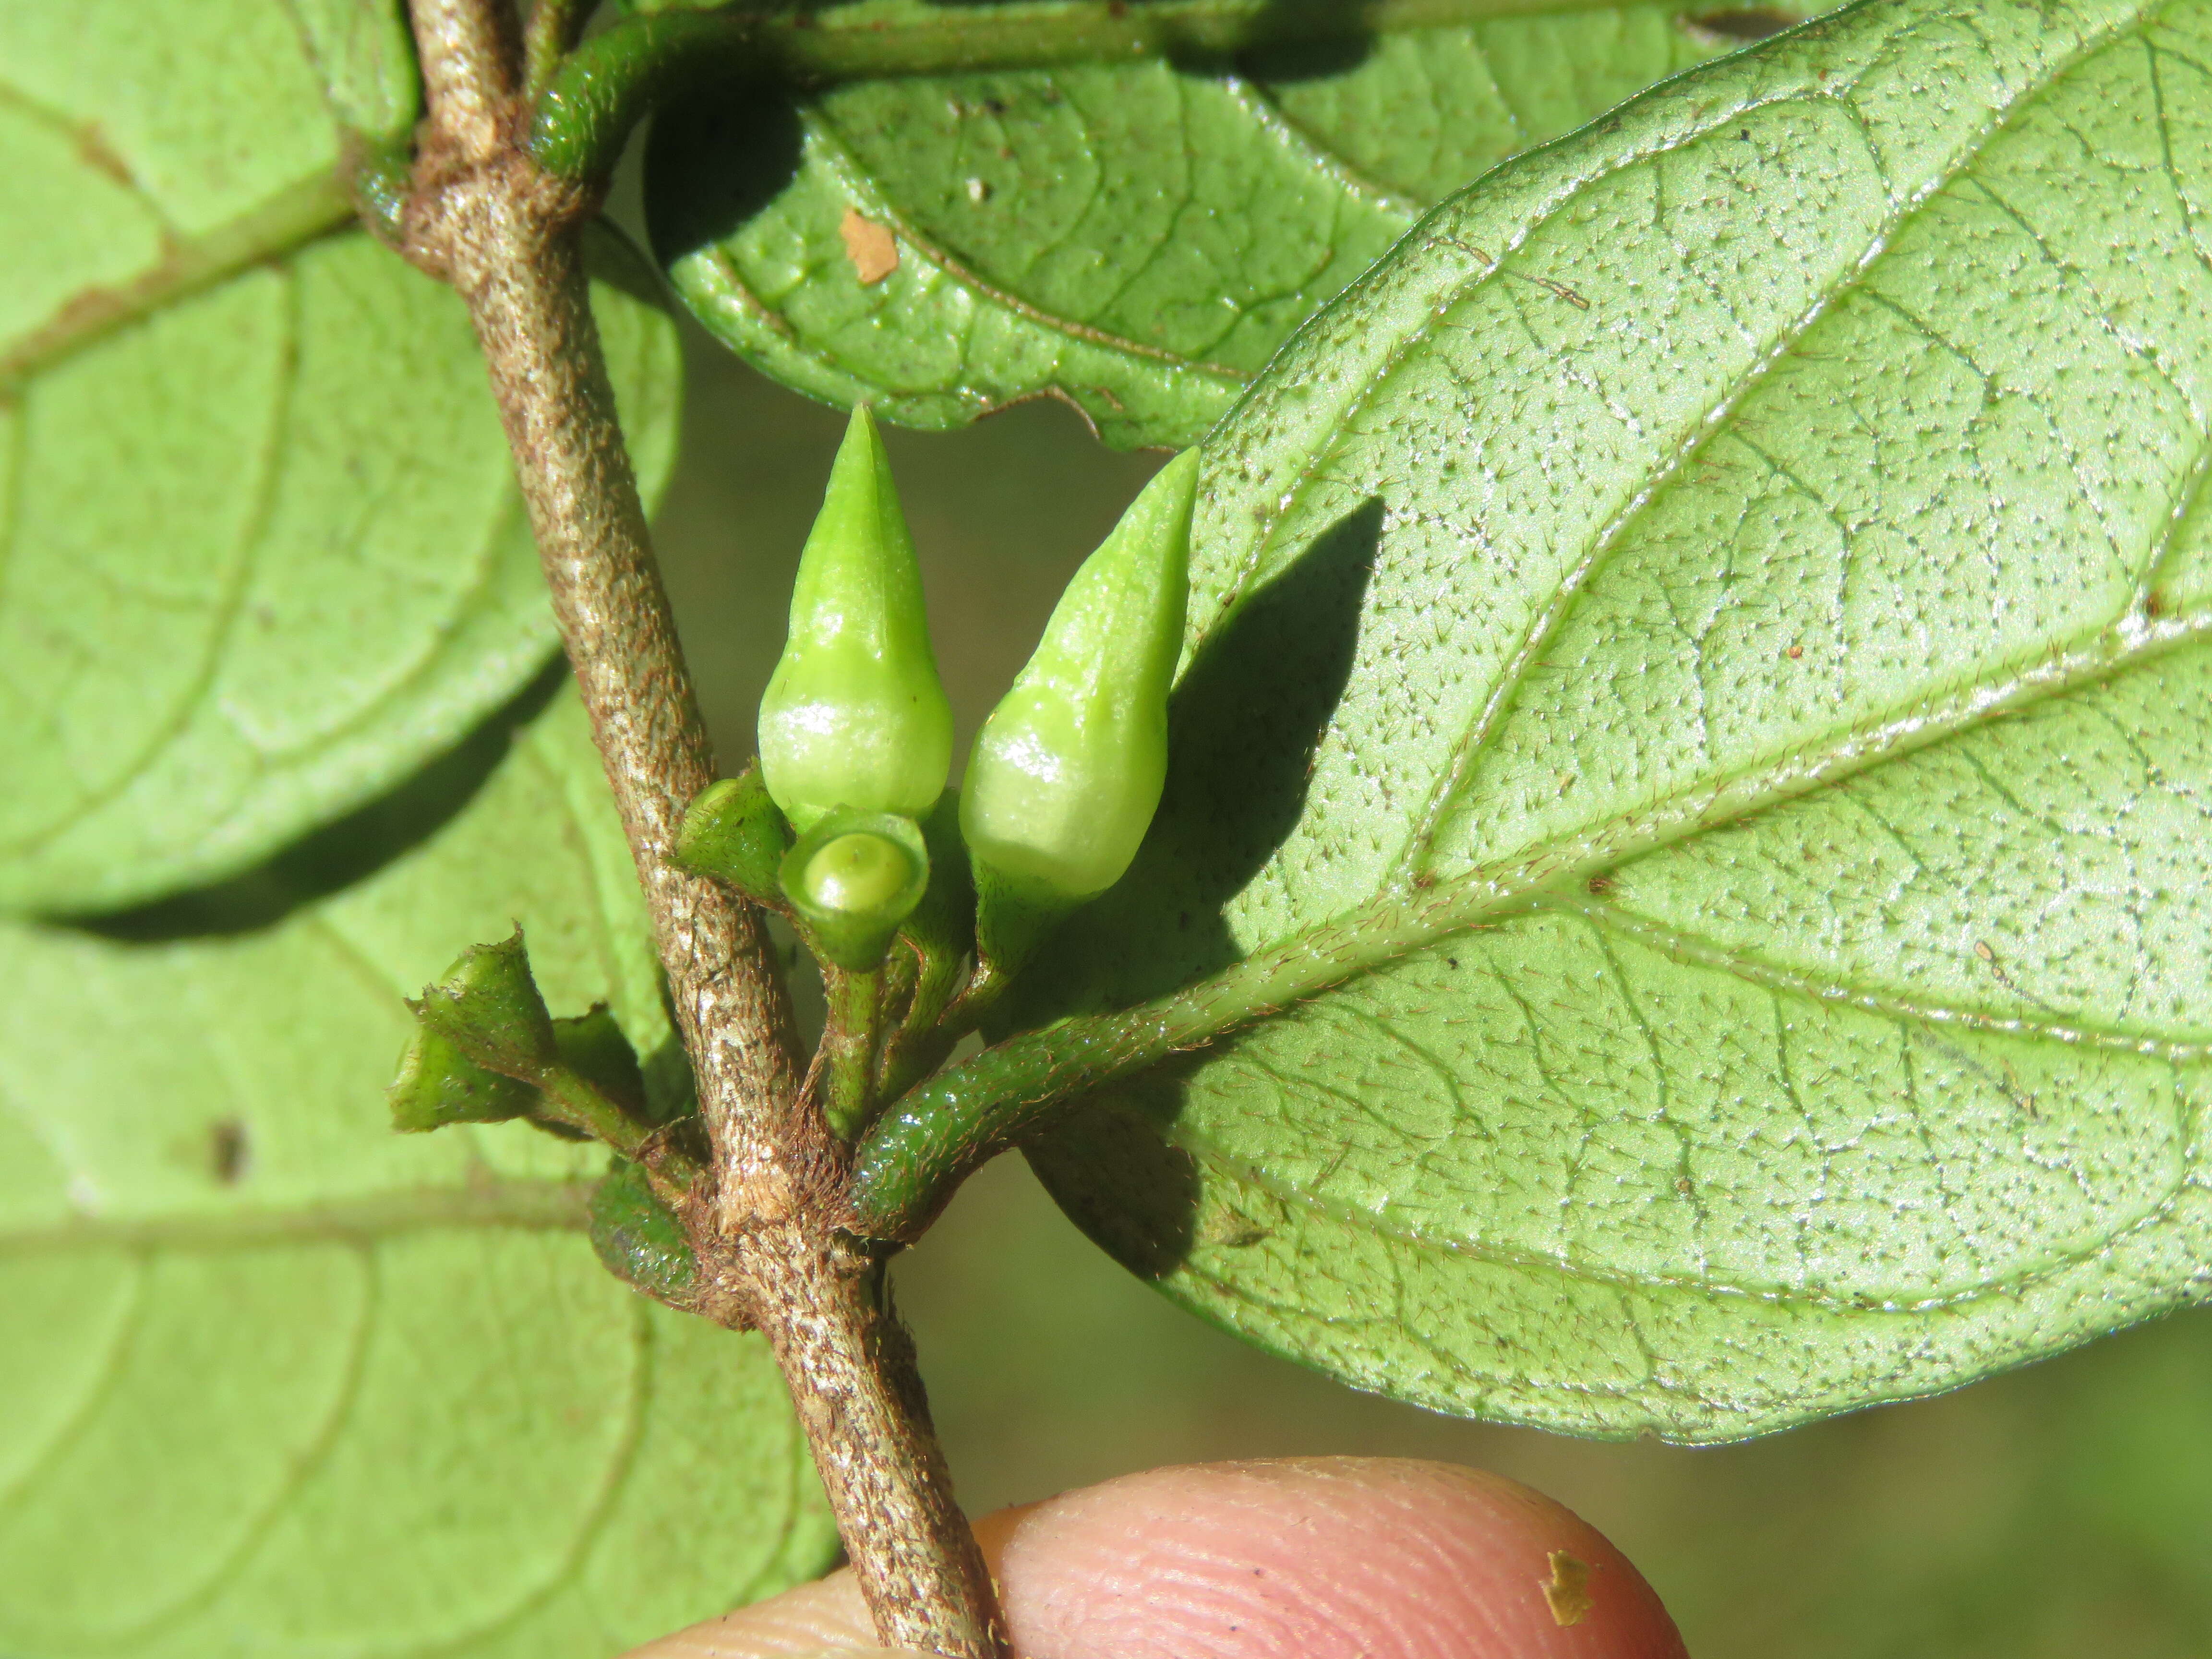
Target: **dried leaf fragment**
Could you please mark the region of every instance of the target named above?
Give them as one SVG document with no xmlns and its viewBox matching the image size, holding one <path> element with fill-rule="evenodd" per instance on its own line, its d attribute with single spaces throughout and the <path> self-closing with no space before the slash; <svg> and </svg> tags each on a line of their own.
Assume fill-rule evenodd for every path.
<svg viewBox="0 0 2212 1659">
<path fill-rule="evenodd" d="M 1590 1612 L 1595 1603 L 1588 1584 L 1594 1567 L 1565 1551 L 1551 1551 L 1547 1557 L 1551 1576 L 1541 1586 L 1545 1598 L 1558 1626 L 1569 1626 L 1577 1624 Z"/>
<path fill-rule="evenodd" d="M 899 263 L 897 243 L 893 233 L 886 227 L 868 219 L 855 208 L 848 208 L 840 223 L 840 234 L 859 281 L 864 285 L 877 284 L 896 270 Z"/>
</svg>

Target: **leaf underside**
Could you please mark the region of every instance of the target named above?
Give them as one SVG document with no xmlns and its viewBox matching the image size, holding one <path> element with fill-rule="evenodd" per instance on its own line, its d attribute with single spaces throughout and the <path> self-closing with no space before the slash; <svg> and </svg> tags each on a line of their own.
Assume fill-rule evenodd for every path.
<svg viewBox="0 0 2212 1659">
<path fill-rule="evenodd" d="M 564 694 L 455 820 L 367 880 L 249 934 L 137 943 L 21 924 L 0 924 L 0 1649 L 19 1656 L 331 1653 L 595 1659 L 823 1569 L 835 1540 L 766 1347 L 651 1304 L 605 1273 L 582 1233 L 585 1189 L 605 1154 L 514 1124 L 392 1134 L 382 1092 L 410 1025 L 401 999 L 438 975 L 460 941 L 499 936 L 520 920 L 556 1012 L 606 998 L 644 1053 L 671 1043 L 623 842 L 580 711 Z"/>
<path fill-rule="evenodd" d="M 1355 1383 L 1441 1409 L 1595 1434 L 1717 1441 L 1950 1386 L 2203 1297 L 2212 1232 L 2202 1112 L 2212 1096 L 2211 557 L 2201 495 L 2212 410 L 2212 6 L 1954 4 L 1897 0 L 1856 8 L 1670 84 L 1449 203 L 1300 337 L 1212 439 L 1168 801 L 1132 878 L 1071 927 L 1036 1016 L 1131 1003 L 1271 948 L 1316 963 L 1291 1011 L 1099 1097 L 1032 1157 L 1062 1203 L 1111 1251 L 1209 1318 Z"/>
<path fill-rule="evenodd" d="M 1114 447 L 1188 445 L 1213 423 L 1295 328 L 1391 246 L 1426 209 L 1508 155 L 1581 125 L 1633 93 L 1734 43 L 1686 20 L 1679 4 L 1635 3 L 1380 35 L 1369 41 L 1267 50 L 1232 71 L 1146 64 L 881 79 L 788 100 L 748 87 L 717 87 L 657 121 L 647 168 L 653 243 L 679 295 L 711 332 L 786 385 L 836 404 L 870 401 L 888 419 L 923 428 L 956 427 L 1006 404 L 1048 393 L 1073 402 Z M 897 264 L 885 275 L 848 241 L 854 213 L 893 237 Z"/>
<path fill-rule="evenodd" d="M 11 236 L 0 306 L 0 909 L 106 916 L 82 929 L 0 921 L 0 1650 L 21 1659 L 232 1653 L 595 1659 L 823 1570 L 836 1542 L 777 1371 L 764 1346 L 653 1305 L 605 1273 L 586 1237 L 586 1195 L 605 1154 L 511 1125 L 395 1136 L 383 1098 L 417 993 L 466 945 L 527 927 L 536 972 L 559 1013 L 608 999 L 663 1087 L 683 1087 L 629 857 L 580 711 L 549 695 L 555 633 L 480 360 L 460 301 L 347 224 L 346 151 L 407 132 L 416 103 L 402 9 L 392 0 L 106 0 L 0 11 L 0 217 Z M 611 246 L 595 300 L 634 453 L 649 495 L 670 468 L 678 384 L 674 331 Z"/>
<path fill-rule="evenodd" d="M 107 908 L 229 875 L 404 778 L 513 696 L 545 662 L 555 636 L 533 548 L 465 312 L 458 298 L 357 230 L 346 230 L 340 116 L 410 124 L 413 82 L 375 58 L 377 8 L 252 0 L 110 1 L 87 8 L 15 8 L 0 19 L 0 216 L 15 239 L 0 285 L 0 729 L 9 788 L 0 792 L 0 908 L 58 913 Z M 678 371 L 673 327 L 650 307 L 602 284 L 598 309 L 642 479 L 656 490 L 672 465 Z"/>
</svg>

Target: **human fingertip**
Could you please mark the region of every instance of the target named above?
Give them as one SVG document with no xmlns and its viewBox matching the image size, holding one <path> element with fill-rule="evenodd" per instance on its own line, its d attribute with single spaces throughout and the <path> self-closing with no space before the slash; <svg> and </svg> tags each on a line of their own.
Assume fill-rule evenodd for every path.
<svg viewBox="0 0 2212 1659">
<path fill-rule="evenodd" d="M 806 1659 L 806 1656 L 856 1653 L 884 1654 L 886 1650 L 870 1647 L 873 1626 L 850 1569 L 840 1569 L 823 1579 L 803 1584 L 767 1600 L 679 1631 L 633 1650 L 624 1659 Z"/>
<path fill-rule="evenodd" d="M 984 1518 L 975 1531 L 999 1583 L 1015 1651 L 1028 1659 L 1331 1659 L 1352 1652 L 1370 1659 L 1686 1659 L 1680 1638 L 1655 1593 L 1618 1549 L 1561 1504 L 1511 1480 L 1461 1466 L 1407 1460 L 1327 1458 L 1193 1466 L 1152 1470 Z M 793 1659 L 825 1653 L 885 1655 L 866 1646 L 872 1630 L 853 1574 L 848 1570 L 640 1650 L 630 1659 Z"/>
<path fill-rule="evenodd" d="M 1313 1459 L 1164 1468 L 1125 1478 L 1037 1505 L 1010 1531 L 1000 1561 L 1008 1615 L 1019 1650 L 1040 1659 L 1310 1659 L 1354 1651 L 1372 1659 L 1683 1659 L 1682 1642 L 1655 1593 L 1611 1543 L 1561 1505 L 1514 1482 L 1471 1468 L 1407 1460 Z"/>
</svg>

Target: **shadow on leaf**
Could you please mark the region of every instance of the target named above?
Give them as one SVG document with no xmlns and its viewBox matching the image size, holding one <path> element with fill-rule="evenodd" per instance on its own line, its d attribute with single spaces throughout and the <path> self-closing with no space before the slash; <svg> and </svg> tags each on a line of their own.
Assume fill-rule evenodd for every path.
<svg viewBox="0 0 2212 1659">
<path fill-rule="evenodd" d="M 1382 530 L 1382 503 L 1371 497 L 1338 520 L 1217 628 L 1178 687 L 1170 708 L 1170 771 L 1159 815 L 1132 871 L 1110 894 L 1070 921 L 1042 965 L 1022 1023 L 1045 1020 L 1075 1008 L 1124 1006 L 1163 994 L 1236 962 L 1243 954 L 1228 927 L 1227 908 L 1273 859 L 1307 810 L 1313 758 L 1349 683 L 1357 652 L 1360 618 Z M 1191 1249 L 1202 1176 L 1194 1162 L 1160 1137 L 1182 1108 L 1184 1079 L 1198 1056 L 1182 1056 L 1107 1089 L 1026 1151 L 1037 1172 L 1079 1224 L 1134 1271 L 1153 1279 L 1169 1273 Z"/>
<path fill-rule="evenodd" d="M 653 253 L 664 265 L 726 239 L 770 204 L 794 179 L 801 161 L 803 137 L 798 106 L 790 94 L 765 82 L 734 85 L 719 82 L 657 113 L 650 133 L 646 165 L 647 215 Z"/>
<path fill-rule="evenodd" d="M 520 692 L 453 747 L 390 790 L 234 877 L 121 911 L 51 918 L 57 924 L 125 944 L 162 944 L 192 939 L 236 937 L 274 927 L 303 906 L 354 885 L 428 841 L 468 805 L 506 756 L 515 734 L 544 709 L 568 676 L 566 659 L 556 656 Z"/>
<path fill-rule="evenodd" d="M 1170 769 L 1160 810 L 1132 868 L 1115 889 L 1072 917 L 1033 974 L 1019 1023 L 1036 1024 L 1068 1012 L 1139 1003 L 1230 965 L 1243 955 L 1226 923 L 1226 907 L 1266 866 L 1305 812 L 1314 755 L 1345 692 L 1354 664 L 1361 611 L 1382 529 L 1382 504 L 1370 498 L 1338 520 L 1217 626 L 1176 690 L 1170 704 Z"/>
</svg>

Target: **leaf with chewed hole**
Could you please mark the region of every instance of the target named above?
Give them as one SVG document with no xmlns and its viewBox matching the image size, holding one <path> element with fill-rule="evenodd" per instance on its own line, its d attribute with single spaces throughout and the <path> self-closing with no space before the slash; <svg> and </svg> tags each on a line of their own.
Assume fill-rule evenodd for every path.
<svg viewBox="0 0 2212 1659">
<path fill-rule="evenodd" d="M 588 1194 L 608 1155 L 515 1123 L 392 1133 L 384 1094 L 411 1023 L 404 1002 L 467 943 L 526 925 L 538 981 L 561 1014 L 606 998 L 641 1050 L 668 1058 L 672 1042 L 630 862 L 580 713 L 564 693 L 428 841 L 424 799 L 404 796 L 343 848 L 316 842 L 288 865 L 385 859 L 373 874 L 279 915 L 199 912 L 200 933 L 183 933 L 173 906 L 117 921 L 106 934 L 0 923 L 0 1649 L 19 1659 L 374 1653 L 395 1659 L 595 1659 L 823 1569 L 836 1543 L 779 1376 L 763 1343 L 659 1308 L 605 1273 L 586 1235 Z"/>
<path fill-rule="evenodd" d="M 1068 927 L 1032 1016 L 1104 1009 L 1053 1038 L 1073 1050 L 1107 1030 L 1181 1035 L 1033 1155 L 1062 1202 L 1121 1257 L 1214 1320 L 1351 1381 L 1443 1409 L 1600 1434 L 1719 1440 L 1958 1383 L 2204 1297 L 2212 1220 L 2204 1113 L 2212 1101 L 2212 546 L 2202 501 L 2212 428 L 2212 4 L 2091 0 L 2054 6 L 1890 0 L 1861 6 L 1652 91 L 1600 126 L 1510 163 L 1445 207 L 1288 348 L 1211 442 L 1166 802 L 1132 876 Z"/>
</svg>

